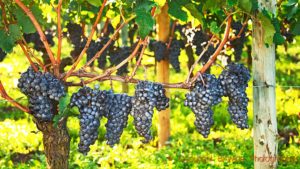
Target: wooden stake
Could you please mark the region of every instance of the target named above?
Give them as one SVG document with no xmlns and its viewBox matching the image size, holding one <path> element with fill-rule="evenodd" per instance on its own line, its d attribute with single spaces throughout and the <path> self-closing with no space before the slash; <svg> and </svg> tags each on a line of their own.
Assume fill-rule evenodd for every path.
<svg viewBox="0 0 300 169">
<path fill-rule="evenodd" d="M 170 19 L 168 13 L 168 6 L 166 3 L 161 9 L 161 13 L 157 15 L 156 19 L 157 21 L 157 27 L 158 37 L 157 37 L 159 41 L 167 42 L 169 38 L 170 30 Z M 159 140 L 159 148 L 163 147 L 166 143 L 166 141 L 168 141 L 170 134 L 170 108 L 167 109 L 160 112 L 159 113 L 158 136 Z M 169 61 L 167 60 L 163 60 L 157 63 L 157 80 L 158 82 L 167 83 L 169 82 Z M 166 93 L 167 97 L 170 97 L 169 89 L 166 89 Z"/>
<path fill-rule="evenodd" d="M 253 87 L 253 125 L 254 137 L 253 135 L 254 143 L 254 169 L 272 169 L 277 167 L 277 151 L 278 147 L 277 136 L 276 105 L 275 90 L 275 45 L 273 44 L 266 48 L 265 42 L 263 38 L 264 36 L 265 30 L 260 22 L 255 19 L 253 22 L 253 38 L 252 47 L 253 69 L 253 86 L 262 86 L 260 87 Z M 258 0 L 258 4 L 261 4 L 260 9 L 266 9 L 275 14 L 276 5 L 276 1 L 274 0 L 267 1 L 263 0 Z"/>
</svg>

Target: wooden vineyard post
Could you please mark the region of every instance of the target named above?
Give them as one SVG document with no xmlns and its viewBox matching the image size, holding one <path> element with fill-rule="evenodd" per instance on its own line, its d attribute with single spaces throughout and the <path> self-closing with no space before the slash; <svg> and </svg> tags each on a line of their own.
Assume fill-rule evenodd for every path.
<svg viewBox="0 0 300 169">
<path fill-rule="evenodd" d="M 258 20 L 253 20 L 253 40 L 252 44 L 253 72 L 253 105 L 254 117 L 253 121 L 254 125 L 253 127 L 254 133 L 254 168 L 259 169 L 269 169 L 277 167 L 277 149 L 278 145 L 277 140 L 277 126 L 276 115 L 275 92 L 275 45 L 273 44 L 266 47 L 264 39 L 264 35 L 265 31 L 260 21 Z M 263 0 L 258 0 L 258 4 L 261 4 L 260 9 L 266 9 L 275 14 L 276 12 L 276 1 L 274 0 L 267 1 Z"/>
<path fill-rule="evenodd" d="M 125 47 L 123 46 L 128 46 L 128 26 L 127 24 L 122 28 L 121 32 L 122 46 Z M 127 93 L 129 92 L 129 88 L 128 83 L 122 82 L 122 91 L 123 93 Z"/>
<path fill-rule="evenodd" d="M 170 19 L 168 13 L 168 7 L 167 2 L 161 9 L 161 13 L 157 15 L 156 19 L 157 21 L 157 29 L 158 37 L 157 37 L 159 41 L 167 42 L 169 38 L 170 28 Z M 158 136 L 159 142 L 159 147 L 160 149 L 163 145 L 164 146 L 170 135 L 170 108 L 167 109 L 159 112 Z M 169 61 L 167 60 L 163 60 L 159 62 L 157 62 L 157 78 L 158 82 L 167 83 L 169 82 Z M 170 97 L 169 89 L 166 89 L 166 93 L 167 97 Z"/>
</svg>

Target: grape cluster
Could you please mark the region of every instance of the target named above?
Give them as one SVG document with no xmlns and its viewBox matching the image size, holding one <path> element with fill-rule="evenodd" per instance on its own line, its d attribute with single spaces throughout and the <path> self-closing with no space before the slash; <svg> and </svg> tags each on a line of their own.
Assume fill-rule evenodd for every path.
<svg viewBox="0 0 300 169">
<path fill-rule="evenodd" d="M 139 135 L 145 138 L 146 139 L 142 141 L 145 143 L 149 142 L 152 138 L 151 132 L 150 129 L 152 125 L 153 109 L 155 107 L 160 111 L 165 109 L 170 106 L 169 105 L 169 100 L 166 96 L 165 94 L 165 90 L 161 84 L 149 82 L 147 81 L 140 81 L 137 85 L 135 90 L 135 94 L 132 100 L 132 108 L 131 113 L 134 118 L 134 124 L 137 131 Z"/>
<path fill-rule="evenodd" d="M 217 79 L 214 75 L 208 74 L 203 74 L 201 78 L 200 76 L 195 83 L 191 91 L 191 92 L 186 94 L 186 99 L 184 103 L 186 107 L 187 106 L 190 107 L 194 113 L 196 117 L 196 119 L 194 123 L 196 127 L 198 132 L 204 136 L 205 138 L 209 136 L 211 126 L 213 125 L 213 112 L 211 108 L 212 106 L 217 104 L 221 101 L 221 97 L 220 93 L 224 93 L 221 90 L 223 89 L 219 87 L 219 84 Z"/>
<path fill-rule="evenodd" d="M 198 55 L 202 52 L 203 48 L 204 45 L 209 41 L 209 37 L 206 33 L 201 30 L 197 28 L 188 28 L 184 30 L 185 35 L 187 39 L 187 43 L 191 45 L 192 46 L 196 47 L 196 54 Z"/>
<path fill-rule="evenodd" d="M 81 25 L 79 24 L 69 22 L 66 26 L 68 32 L 68 36 L 71 42 L 74 46 L 80 46 L 81 41 L 83 33 L 83 31 Z"/>
<path fill-rule="evenodd" d="M 103 91 L 96 89 L 92 89 L 88 87 L 82 87 L 78 92 L 73 94 L 70 101 L 70 106 L 72 107 L 77 106 L 80 112 L 79 118 L 80 122 L 80 142 L 78 146 L 81 153 L 86 154 L 90 149 L 90 145 L 94 144 L 98 137 L 98 129 L 100 125 L 100 118 L 105 114 L 106 108 L 106 100 L 108 93 L 107 91 Z"/>
<path fill-rule="evenodd" d="M 0 48 L 0 62 L 2 62 L 6 56 L 8 54 L 5 52 Z"/>
<path fill-rule="evenodd" d="M 86 44 L 86 39 L 81 35 L 83 35 L 83 31 L 81 25 L 79 24 L 69 22 L 66 26 L 68 34 L 68 36 L 70 40 L 74 47 L 70 54 L 73 58 L 77 58 L 80 54 L 83 49 L 85 44 Z"/>
<path fill-rule="evenodd" d="M 246 40 L 245 34 L 246 30 L 246 27 L 241 34 L 240 37 L 231 41 L 230 40 L 230 44 L 234 49 L 234 53 L 235 61 L 240 61 L 244 44 Z M 235 36 L 237 36 L 242 28 L 244 26 L 239 22 L 233 22 L 231 26 L 234 31 Z"/>
<path fill-rule="evenodd" d="M 40 121 L 51 121 L 53 117 L 53 107 L 52 102 L 58 102 L 61 97 L 65 96 L 65 89 L 63 84 L 55 77 L 51 74 L 47 72 L 48 73 L 35 72 L 32 67 L 29 67 L 26 72 L 22 73 L 22 74 L 19 80 L 18 86 L 21 90 L 29 99 L 29 106 L 30 110 L 35 118 Z"/>
<path fill-rule="evenodd" d="M 115 144 L 119 143 L 120 139 L 121 136 L 125 127 L 127 126 L 128 116 L 131 110 L 132 103 L 131 102 L 132 97 L 129 96 L 125 94 L 114 94 L 112 93 L 107 97 L 106 102 L 106 111 L 105 115 L 108 120 L 105 126 L 106 126 L 106 132 L 105 136 L 107 140 L 107 144 L 111 146 L 115 145 Z"/>
<path fill-rule="evenodd" d="M 166 57 L 166 51 L 167 47 L 165 43 L 161 41 L 150 41 L 150 42 L 149 46 L 151 51 L 155 51 L 154 52 L 155 57 L 158 62 L 165 59 Z"/>
<path fill-rule="evenodd" d="M 205 51 L 205 52 L 200 59 L 201 62 L 205 64 L 210 58 L 212 56 L 216 49 L 213 44 L 210 44 L 207 49 L 207 51 Z M 199 55 L 200 55 L 202 51 L 203 49 L 204 51 L 204 46 L 199 53 L 195 53 Z"/>
<path fill-rule="evenodd" d="M 113 66 L 117 65 L 123 61 L 125 59 L 131 54 L 131 48 L 126 46 L 118 48 L 116 48 L 110 55 L 110 61 Z M 125 74 L 129 72 L 128 69 L 128 63 L 125 64 L 117 70 L 117 75 L 121 75 Z"/>
<path fill-rule="evenodd" d="M 178 72 L 180 71 L 180 66 L 179 57 L 181 49 L 184 47 L 184 44 L 182 40 L 173 39 L 175 40 L 173 40 L 172 40 L 169 50 L 169 59 L 170 63 L 174 69 L 175 69 L 177 73 Z"/>
<path fill-rule="evenodd" d="M 94 41 L 93 39 L 90 43 L 89 47 L 86 52 L 87 56 L 87 62 L 91 60 L 99 50 L 103 47 L 101 43 L 98 41 Z M 94 62 L 93 63 L 92 61 L 91 66 L 93 66 Z"/>
<path fill-rule="evenodd" d="M 38 51 L 40 51 L 44 53 L 46 53 L 46 50 L 44 45 L 40 38 L 40 34 L 39 36 L 38 32 L 34 32 L 36 33 L 24 34 L 24 38 L 27 43 L 33 43 L 34 45 L 34 49 Z M 53 36 L 53 32 L 50 30 L 49 30 L 45 31 L 45 33 L 46 39 L 48 43 L 50 46 L 54 46 Z"/>
<path fill-rule="evenodd" d="M 243 129 L 248 128 L 247 119 L 248 121 L 247 112 L 248 112 L 247 107 L 249 99 L 248 99 L 245 91 L 248 85 L 247 84 L 250 79 L 250 73 L 249 71 L 244 65 L 240 64 L 230 64 L 226 66 L 224 71 L 223 71 L 219 77 L 219 82 L 221 85 L 222 90 L 223 88 L 223 95 L 228 97 L 229 99 L 229 104 L 228 111 L 230 115 L 232 120 L 237 126 L 239 128 Z"/>
<path fill-rule="evenodd" d="M 109 51 L 111 51 L 113 47 L 114 43 L 114 40 L 105 50 L 97 60 L 98 62 L 98 66 L 100 69 L 104 69 L 106 64 L 106 56 L 109 55 Z M 99 47 L 100 49 L 99 50 L 103 48 L 105 44 L 109 41 L 110 38 L 106 36 L 102 36 L 104 37 L 100 37 L 99 42 L 101 44 L 101 48 Z"/>
</svg>

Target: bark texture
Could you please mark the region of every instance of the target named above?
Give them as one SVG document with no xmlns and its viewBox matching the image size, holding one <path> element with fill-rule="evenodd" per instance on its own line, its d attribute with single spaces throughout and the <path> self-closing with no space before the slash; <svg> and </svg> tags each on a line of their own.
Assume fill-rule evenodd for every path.
<svg viewBox="0 0 300 169">
<path fill-rule="evenodd" d="M 70 139 L 66 125 L 66 119 L 62 119 L 59 123 L 57 127 L 54 127 L 53 123 L 51 122 L 36 122 L 37 128 L 43 133 L 43 137 L 44 151 L 46 156 L 48 168 L 51 169 L 68 169 L 68 162 L 70 147 Z"/>
<path fill-rule="evenodd" d="M 268 47 L 267 48 L 263 39 L 265 31 L 260 22 L 261 21 L 253 20 L 253 42 L 252 46 L 253 70 L 253 101 L 254 121 L 253 119 L 254 127 L 254 167 L 257 169 L 269 169 L 277 167 L 277 149 L 278 145 L 277 140 L 277 122 L 276 118 L 275 87 L 275 45 L 273 44 Z M 275 8 L 276 0 L 265 1 L 267 0 L 258 0 L 259 5 L 261 9 L 265 8 L 275 14 Z"/>
<path fill-rule="evenodd" d="M 157 29 L 158 37 L 157 37 L 159 41 L 167 42 L 169 38 L 170 30 L 170 19 L 168 13 L 168 6 L 166 3 L 161 9 L 161 13 L 157 15 L 156 21 L 157 19 Z M 159 112 L 159 123 L 158 128 L 159 148 L 160 148 L 165 145 L 166 141 L 169 139 L 170 133 L 170 108 L 166 108 L 168 109 Z M 167 83 L 169 82 L 169 61 L 167 60 L 163 60 L 157 63 L 157 78 L 158 82 Z M 168 98 L 170 96 L 169 91 L 169 89 L 166 89 L 166 94 Z"/>
</svg>

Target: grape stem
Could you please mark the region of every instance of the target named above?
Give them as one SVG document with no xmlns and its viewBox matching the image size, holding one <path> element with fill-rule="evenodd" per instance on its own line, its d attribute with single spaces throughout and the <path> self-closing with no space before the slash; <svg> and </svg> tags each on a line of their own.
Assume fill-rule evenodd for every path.
<svg viewBox="0 0 300 169">
<path fill-rule="evenodd" d="M 128 76 L 122 76 L 110 75 L 108 76 L 104 76 L 95 80 L 100 81 L 106 81 L 110 80 L 122 82 L 129 83 L 137 83 L 142 80 L 138 79 L 132 78 L 130 80 Z M 191 87 L 186 84 L 187 83 L 182 82 L 178 83 L 160 83 L 163 87 L 168 88 L 188 89 Z M 91 78 L 98 77 L 98 75 L 97 74 L 82 72 L 74 72 L 70 75 L 72 76 L 81 77 Z M 78 83 L 70 82 L 66 82 L 66 85 L 69 86 L 83 86 L 93 81 L 86 81 L 84 83 L 80 82 Z"/>
<path fill-rule="evenodd" d="M 76 60 L 73 64 L 70 70 L 68 71 L 63 79 L 64 80 L 66 80 L 70 74 L 74 71 L 81 60 L 82 59 L 90 44 L 93 36 L 96 30 L 97 26 L 98 22 L 99 23 L 101 16 L 103 12 L 103 10 L 107 1 L 108 0 L 103 0 L 103 2 L 101 6 L 97 15 L 97 17 L 92 27 L 92 29 L 87 41 L 87 44 L 86 42 L 85 46 Z"/>
<path fill-rule="evenodd" d="M 175 20 L 172 24 L 171 35 L 170 33 L 169 41 L 167 45 L 167 50 L 170 48 L 172 41 L 174 37 L 175 28 L 176 26 L 177 20 Z"/>
<path fill-rule="evenodd" d="M 190 83 L 193 84 L 200 75 L 201 74 L 202 74 L 212 65 L 223 48 L 226 43 L 227 43 L 230 31 L 232 19 L 232 15 L 229 15 L 227 21 L 226 27 L 225 29 L 225 33 L 223 38 L 218 47 L 214 53 L 210 58 L 206 64 L 198 71 L 196 75 L 192 78 Z"/>
<path fill-rule="evenodd" d="M 22 111 L 30 114 L 30 112 L 28 108 L 22 105 L 10 97 L 5 90 L 3 85 L 2 84 L 1 80 L 0 83 L 0 94 L 2 98 L 3 98 L 19 109 Z"/>
<path fill-rule="evenodd" d="M 145 50 L 148 44 L 148 38 L 145 39 L 147 39 L 143 45 L 143 47 L 139 55 L 138 61 L 137 62 L 130 77 L 129 76 L 129 80 L 133 78 L 136 74 L 137 68 L 141 65 L 141 61 Z"/>
<path fill-rule="evenodd" d="M 57 8 L 57 30 L 58 42 L 57 57 L 57 64 L 60 65 L 61 59 L 61 55 L 62 39 L 62 33 L 61 29 L 62 31 L 61 24 L 61 11 L 62 1 L 64 0 L 59 0 Z M 59 69 L 59 67 L 56 68 Z"/>
<path fill-rule="evenodd" d="M 101 35 L 107 35 L 108 27 L 108 23 L 109 25 L 110 20 L 111 19 L 107 18 L 101 31 Z"/>
<path fill-rule="evenodd" d="M 19 41 L 18 43 L 22 49 L 25 55 L 30 63 L 30 64 L 36 73 L 37 72 L 39 71 L 37 66 L 34 64 L 27 51 L 25 48 L 23 43 L 21 42 L 23 41 Z"/>
<path fill-rule="evenodd" d="M 4 25 L 5 31 L 8 31 L 8 22 L 6 16 L 5 6 L 3 2 L 1 1 L 3 0 L 0 0 L 0 4 L 2 11 L 2 16 Z"/>
<path fill-rule="evenodd" d="M 43 31 L 40 25 L 33 14 L 28 7 L 27 7 L 19 0 L 15 0 L 16 4 L 21 8 L 30 19 L 36 29 L 39 34 L 40 38 L 44 45 L 50 60 L 55 70 L 58 66 L 56 62 L 52 52 L 50 48 L 49 44 Z"/>
<path fill-rule="evenodd" d="M 26 52 L 32 56 L 30 57 L 33 57 L 38 64 L 43 70 L 45 72 L 47 72 L 47 68 L 46 67 L 40 59 L 35 56 L 34 55 L 33 53 L 28 46 L 27 42 L 25 40 L 23 36 L 22 39 L 22 43 L 26 49 Z"/>
<path fill-rule="evenodd" d="M 242 26 L 242 27 L 239 32 L 236 36 L 230 38 L 228 41 L 232 41 L 241 37 L 241 33 L 242 34 L 244 30 L 247 25 L 248 19 L 249 18 L 248 15 L 245 21 Z"/>
</svg>

